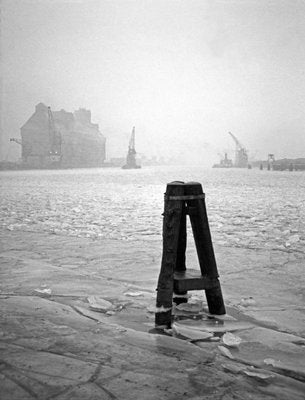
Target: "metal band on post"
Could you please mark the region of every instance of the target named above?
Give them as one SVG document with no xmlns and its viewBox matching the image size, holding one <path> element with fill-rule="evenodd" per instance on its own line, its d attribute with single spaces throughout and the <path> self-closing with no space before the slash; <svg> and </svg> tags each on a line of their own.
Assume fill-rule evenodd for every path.
<svg viewBox="0 0 305 400">
<path fill-rule="evenodd" d="M 167 200 L 190 200 L 205 199 L 205 195 L 203 192 L 202 194 L 196 195 L 192 195 L 174 196 L 167 196 Z"/>
</svg>

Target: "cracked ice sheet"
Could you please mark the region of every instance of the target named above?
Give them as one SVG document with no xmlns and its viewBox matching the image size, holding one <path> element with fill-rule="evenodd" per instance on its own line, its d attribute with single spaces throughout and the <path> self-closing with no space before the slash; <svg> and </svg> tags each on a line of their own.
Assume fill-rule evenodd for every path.
<svg viewBox="0 0 305 400">
<path fill-rule="evenodd" d="M 303 343 L 299 340 L 303 339 L 298 336 L 280 332 L 274 330 L 261 327 L 255 327 L 249 330 L 241 330 L 238 334 L 242 341 L 237 350 L 233 349 L 230 349 L 233 355 L 234 355 L 239 359 L 243 359 L 258 364 L 262 367 L 266 367 L 264 360 L 269 358 L 279 361 L 288 366 L 293 370 L 299 371 L 301 375 L 305 376 L 305 368 L 304 364 L 305 354 L 305 347 L 297 343 Z"/>
<path fill-rule="evenodd" d="M 84 382 L 88 380 L 94 372 L 96 368 L 96 364 L 91 363 L 57 354 L 53 354 L 45 351 L 37 351 L 10 344 L 1 344 L 0 349 L 1 359 L 12 367 L 16 368 L 23 371 L 27 371 L 27 376 L 33 376 L 40 377 L 39 380 L 48 382 L 52 385 L 66 385 L 74 381 L 80 382 Z"/>
</svg>

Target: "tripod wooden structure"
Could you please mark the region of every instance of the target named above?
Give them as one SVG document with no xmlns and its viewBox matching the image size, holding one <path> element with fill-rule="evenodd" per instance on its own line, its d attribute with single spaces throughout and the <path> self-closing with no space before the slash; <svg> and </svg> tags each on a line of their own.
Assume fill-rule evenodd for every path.
<svg viewBox="0 0 305 400">
<path fill-rule="evenodd" d="M 177 304 L 187 301 L 187 290 L 205 290 L 209 310 L 211 314 L 221 315 L 226 313 L 221 289 L 208 221 L 205 203 L 205 197 L 200 182 L 183 182 L 175 181 L 167 184 L 164 202 L 163 237 L 163 250 L 161 268 L 158 281 L 156 306 L 155 323 L 156 328 L 170 328 L 172 321 L 172 305 L 173 301 Z M 200 267 L 200 271 L 192 270 L 187 270 L 185 262 L 186 258 L 187 226 L 187 214 L 190 219 Z"/>
</svg>

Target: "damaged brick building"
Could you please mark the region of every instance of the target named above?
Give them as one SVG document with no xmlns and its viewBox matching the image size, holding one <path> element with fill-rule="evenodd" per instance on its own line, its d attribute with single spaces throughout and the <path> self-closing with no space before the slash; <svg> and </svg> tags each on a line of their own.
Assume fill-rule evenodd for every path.
<svg viewBox="0 0 305 400">
<path fill-rule="evenodd" d="M 105 144 L 106 140 L 99 130 L 99 125 L 91 123 L 91 111 L 82 108 L 72 113 L 63 110 L 51 112 L 51 108 L 40 102 L 35 108 L 35 112 L 21 128 L 22 162 L 24 166 L 40 168 L 57 167 L 65 168 L 86 167 L 98 167 L 103 166 L 105 159 Z"/>
</svg>

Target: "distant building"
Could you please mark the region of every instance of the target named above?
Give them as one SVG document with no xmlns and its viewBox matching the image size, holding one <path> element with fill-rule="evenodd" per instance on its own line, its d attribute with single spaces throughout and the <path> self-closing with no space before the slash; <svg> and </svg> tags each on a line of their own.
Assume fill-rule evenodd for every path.
<svg viewBox="0 0 305 400">
<path fill-rule="evenodd" d="M 27 166 L 41 168 L 52 166 L 65 168 L 78 167 L 98 167 L 103 165 L 106 157 L 105 144 L 106 140 L 99 130 L 98 124 L 91 123 L 91 111 L 84 109 L 79 109 L 73 113 L 62 110 L 53 112 L 45 104 L 39 103 L 36 107 L 35 112 L 21 128 L 22 162 Z"/>
</svg>

